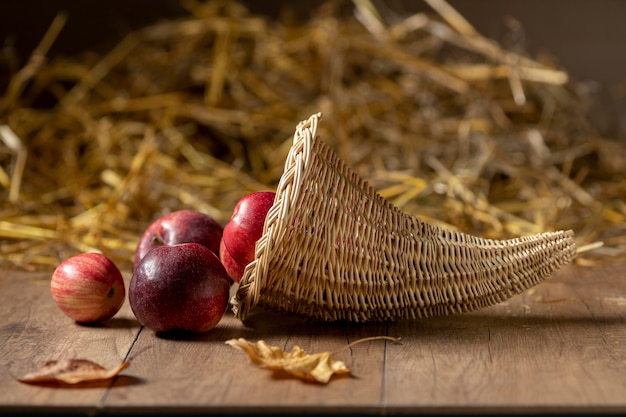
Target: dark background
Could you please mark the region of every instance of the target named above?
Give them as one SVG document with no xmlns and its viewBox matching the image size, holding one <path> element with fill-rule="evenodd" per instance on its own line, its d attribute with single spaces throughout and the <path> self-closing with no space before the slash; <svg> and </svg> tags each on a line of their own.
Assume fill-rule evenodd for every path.
<svg viewBox="0 0 626 417">
<path fill-rule="evenodd" d="M 626 137 L 626 0 L 448 0 L 452 5 L 484 35 L 500 42 L 506 41 L 507 27 L 505 23 L 509 16 L 520 22 L 525 32 L 524 40 L 529 54 L 535 56 L 540 53 L 548 54 L 577 81 L 583 81 L 596 92 L 598 104 L 595 110 L 599 126 L 604 134 Z M 131 30 L 153 22 L 187 14 L 177 0 L 132 1 L 109 0 L 103 1 L 73 0 L 0 0 L 0 47 L 15 46 L 23 63 L 42 37 L 59 9 L 68 12 L 69 18 L 61 34 L 48 56 L 74 54 L 86 50 L 106 51 Z M 322 1 L 251 1 L 243 1 L 252 12 L 275 16 L 287 3 L 303 19 Z M 424 2 L 417 0 L 390 0 L 379 4 L 402 15 L 431 9 Z"/>
</svg>

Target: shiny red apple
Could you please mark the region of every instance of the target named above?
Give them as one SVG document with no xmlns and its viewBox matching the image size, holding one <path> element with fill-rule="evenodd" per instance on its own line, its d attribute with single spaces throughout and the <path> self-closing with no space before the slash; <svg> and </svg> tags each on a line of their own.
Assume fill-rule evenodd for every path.
<svg viewBox="0 0 626 417">
<path fill-rule="evenodd" d="M 220 259 L 229 277 L 235 282 L 240 282 L 244 272 L 245 267 L 249 262 L 241 264 L 233 258 L 229 251 L 225 248 L 224 243 L 224 239 L 222 239 L 220 246 Z"/>
<path fill-rule="evenodd" d="M 224 228 L 220 248 L 220 259 L 229 275 L 234 281 L 239 282 L 242 278 L 245 267 L 254 259 L 256 243 L 262 234 L 266 217 L 274 202 L 275 192 L 255 192 L 247 195 L 238 201 L 233 211 L 231 218 Z"/>
<path fill-rule="evenodd" d="M 148 252 L 140 261 L 132 276 L 129 288 L 129 300 L 132 311 L 141 324 L 157 332 L 182 331 L 197 333 L 205 332 L 215 327 L 221 319 L 228 306 L 229 298 L 230 280 L 217 255 L 206 247 L 197 243 L 182 243 L 184 244 L 158 246 Z"/>
<path fill-rule="evenodd" d="M 80 323 L 88 323 L 104 321 L 114 316 L 122 306 L 125 298 L 125 289 L 122 274 L 116 265 L 105 255 L 98 253 L 82 253 L 69 258 L 58 265 L 52 276 L 50 287 L 52 296 L 57 305 L 67 316 Z"/>
<path fill-rule="evenodd" d="M 223 231 L 222 226 L 210 216 L 204 213 L 193 210 L 178 210 L 165 215 L 159 218 L 149 225 L 141 236 L 135 251 L 134 258 L 134 267 L 136 268 L 140 260 L 153 248 L 164 245 L 174 245 L 182 243 L 198 243 L 204 245 L 217 255 Z"/>
</svg>

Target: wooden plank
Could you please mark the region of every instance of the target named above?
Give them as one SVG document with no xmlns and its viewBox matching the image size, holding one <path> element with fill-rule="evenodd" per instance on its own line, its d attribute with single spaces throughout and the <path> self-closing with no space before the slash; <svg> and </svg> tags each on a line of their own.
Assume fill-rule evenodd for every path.
<svg viewBox="0 0 626 417">
<path fill-rule="evenodd" d="M 60 311 L 51 297 L 49 287 L 50 274 L 0 271 L 0 410 L 26 411 L 46 407 L 59 410 L 88 411 L 97 409 L 105 396 L 108 384 L 95 384 L 85 388 L 58 388 L 29 385 L 18 382 L 15 378 L 40 367 L 48 360 L 64 358 L 83 358 L 90 359 L 107 368 L 119 365 L 124 359 L 141 327 L 134 319 L 127 302 L 118 314 L 104 325 L 94 326 L 79 326 Z M 126 377 L 118 379 L 118 385 L 133 383 L 133 379 Z"/>
<path fill-rule="evenodd" d="M 557 410 L 563 411 L 626 410 L 626 280 L 626 265 L 589 269 L 567 268 L 553 279 L 498 306 L 465 315 L 389 324 L 319 324 L 265 312 L 254 315 L 245 325 L 228 313 L 215 330 L 204 335 L 164 338 L 147 329 L 140 329 L 127 302 L 117 317 L 101 327 L 78 326 L 59 312 L 49 294 L 49 275 L 0 271 L 0 411 L 82 411 L 86 412 L 163 411 L 227 412 L 354 411 L 373 413 L 492 410 L 515 411 Z M 334 379 L 326 386 L 278 376 L 249 364 L 243 353 L 223 343 L 228 339 L 242 337 L 252 341 L 261 339 L 288 350 L 297 344 L 311 353 L 338 350 L 357 339 L 385 334 L 402 337 L 402 344 L 380 341 L 364 343 L 335 355 L 353 369 L 353 376 Z M 58 389 L 21 384 L 13 378 L 43 364 L 46 360 L 61 357 L 86 357 L 112 368 L 130 354 L 131 366 L 109 389 L 106 384 L 86 389 Z"/>
<path fill-rule="evenodd" d="M 261 311 L 243 324 L 228 313 L 215 329 L 204 335 L 179 339 L 165 339 L 144 328 L 132 350 L 134 372 L 141 376 L 145 383 L 112 391 L 106 402 L 107 410 L 137 410 L 155 407 L 173 407 L 177 410 L 243 411 L 260 410 L 279 412 L 302 410 L 354 410 L 377 409 L 380 403 L 385 341 L 376 341 L 359 344 L 334 356 L 343 361 L 353 372 L 351 377 L 339 377 L 324 385 L 305 382 L 253 366 L 242 352 L 225 344 L 225 340 L 243 337 L 250 341 L 264 340 L 268 343 L 289 350 L 296 344 L 309 353 L 337 350 L 360 338 L 386 334 L 386 324 L 374 324 L 362 326 L 343 324 L 318 324 Z"/>
<path fill-rule="evenodd" d="M 625 265 L 584 270 L 568 267 L 552 279 L 502 304 L 466 315 L 430 319 L 417 323 L 398 323 L 390 325 L 389 334 L 402 334 L 405 342 L 401 345 L 389 345 L 386 352 L 386 363 L 384 403 L 391 410 L 413 409 L 432 410 L 450 409 L 521 410 L 559 410 L 563 411 L 626 410 L 626 296 Z"/>
</svg>

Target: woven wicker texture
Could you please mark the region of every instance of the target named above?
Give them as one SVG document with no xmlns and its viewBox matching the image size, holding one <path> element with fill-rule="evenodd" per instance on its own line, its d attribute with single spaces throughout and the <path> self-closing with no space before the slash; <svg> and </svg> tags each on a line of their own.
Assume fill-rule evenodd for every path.
<svg viewBox="0 0 626 417">
<path fill-rule="evenodd" d="M 380 195 L 345 164 L 316 134 L 320 113 L 299 124 L 276 193 L 275 201 L 267 216 L 262 237 L 257 243 L 255 259 L 246 269 L 233 303 L 236 316 L 244 320 L 255 306 L 304 317 L 326 321 L 342 320 L 359 322 L 410 319 L 470 311 L 503 301 L 541 282 L 576 256 L 572 231 L 551 232 L 506 240 L 491 240 L 444 229 L 403 213 Z"/>
</svg>

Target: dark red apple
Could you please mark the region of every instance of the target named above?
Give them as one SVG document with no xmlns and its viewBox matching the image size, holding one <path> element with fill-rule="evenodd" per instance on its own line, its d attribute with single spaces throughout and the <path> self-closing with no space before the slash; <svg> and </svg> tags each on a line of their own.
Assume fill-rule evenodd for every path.
<svg viewBox="0 0 626 417">
<path fill-rule="evenodd" d="M 224 228 L 220 249 L 220 259 L 224 265 L 229 275 L 234 281 L 239 282 L 247 265 L 254 259 L 256 243 L 262 234 L 264 223 L 268 212 L 274 203 L 275 192 L 255 192 L 247 195 L 238 201 L 233 211 L 231 218 Z"/>
<path fill-rule="evenodd" d="M 223 231 L 222 226 L 210 216 L 204 213 L 193 210 L 179 210 L 170 213 L 159 218 L 147 227 L 139 241 L 134 256 L 134 267 L 136 268 L 140 260 L 152 249 L 158 246 L 167 245 L 174 245 L 182 243 L 198 243 L 205 246 L 218 255 L 219 247 Z"/>
<path fill-rule="evenodd" d="M 141 324 L 157 332 L 177 330 L 199 333 L 205 332 L 215 327 L 221 319 L 228 306 L 229 296 L 230 280 L 217 255 L 206 247 L 197 243 L 182 243 L 184 244 L 158 246 L 148 252 L 140 261 L 132 276 L 129 288 L 129 300 L 132 311 Z"/>
<path fill-rule="evenodd" d="M 52 296 L 57 305 L 67 316 L 80 323 L 87 323 L 104 321 L 114 316 L 122 306 L 125 298 L 125 288 L 122 274 L 116 265 L 105 255 L 98 253 L 84 253 L 69 258 L 60 263 L 53 273 L 50 286 Z"/>
</svg>

